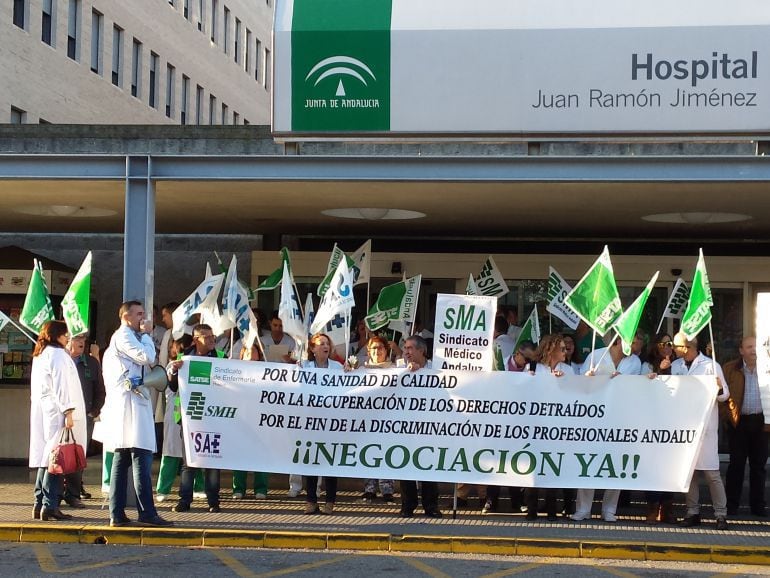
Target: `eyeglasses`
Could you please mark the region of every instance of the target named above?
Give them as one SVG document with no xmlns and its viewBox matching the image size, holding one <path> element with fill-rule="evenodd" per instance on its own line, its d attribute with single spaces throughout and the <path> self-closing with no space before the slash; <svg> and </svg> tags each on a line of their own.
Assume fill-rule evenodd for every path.
<svg viewBox="0 0 770 578">
<path fill-rule="evenodd" d="M 674 345 L 672 341 L 663 341 L 657 343 L 658 347 L 662 347 L 660 348 L 667 347 L 673 347 L 673 345 Z"/>
</svg>

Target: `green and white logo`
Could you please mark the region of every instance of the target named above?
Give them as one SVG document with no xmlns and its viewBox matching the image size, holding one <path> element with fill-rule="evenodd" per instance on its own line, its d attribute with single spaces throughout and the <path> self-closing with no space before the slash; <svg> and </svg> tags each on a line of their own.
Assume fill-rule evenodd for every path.
<svg viewBox="0 0 770 578">
<path fill-rule="evenodd" d="M 392 5 L 390 0 L 332 0 L 321 2 L 314 0 L 294 0 L 292 26 L 292 131 L 386 131 L 390 129 L 390 25 Z"/>
<path fill-rule="evenodd" d="M 201 361 L 190 361 L 189 365 L 188 384 L 205 385 L 210 385 L 211 381 L 211 369 L 212 365 L 211 362 Z"/>
<path fill-rule="evenodd" d="M 186 414 L 193 420 L 202 420 L 204 414 L 206 397 L 202 392 L 191 392 Z"/>
</svg>

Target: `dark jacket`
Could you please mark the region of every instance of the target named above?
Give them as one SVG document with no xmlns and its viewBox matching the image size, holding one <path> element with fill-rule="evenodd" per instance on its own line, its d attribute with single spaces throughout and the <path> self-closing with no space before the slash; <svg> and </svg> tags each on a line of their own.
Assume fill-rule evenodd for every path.
<svg viewBox="0 0 770 578">
<path fill-rule="evenodd" d="M 84 398 L 86 414 L 95 417 L 99 415 L 105 401 L 105 388 L 103 380 L 101 366 L 97 359 L 88 354 L 83 354 L 77 358 L 73 359 L 77 369 Z"/>
</svg>

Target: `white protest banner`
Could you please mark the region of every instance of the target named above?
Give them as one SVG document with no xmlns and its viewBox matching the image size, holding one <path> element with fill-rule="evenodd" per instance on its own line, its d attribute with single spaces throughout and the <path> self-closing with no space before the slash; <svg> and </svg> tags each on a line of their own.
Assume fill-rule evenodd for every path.
<svg viewBox="0 0 770 578">
<path fill-rule="evenodd" d="M 437 294 L 434 342 L 432 362 L 433 368 L 473 371 L 491 371 L 494 364 L 494 351 L 492 347 L 494 336 L 494 322 L 497 305 L 497 298 L 477 295 Z"/>
<path fill-rule="evenodd" d="M 496 297 L 500 297 L 508 293 L 510 289 L 507 285 L 502 274 L 491 255 L 485 262 L 480 273 L 475 279 L 476 292 L 480 295 L 484 295 Z"/>
<path fill-rule="evenodd" d="M 763 410 L 765 425 L 770 424 L 770 292 L 758 292 L 756 299 L 756 329 L 757 376 L 760 393 L 760 399 Z"/>
<path fill-rule="evenodd" d="M 195 467 L 256 471 L 287 471 L 307 475 L 424 480 L 546 488 L 619 488 L 660 491 L 687 491 L 704 426 L 711 413 L 717 389 L 712 376 L 660 376 L 652 381 L 645 376 L 556 376 L 508 372 L 409 371 L 402 369 L 343 371 L 307 369 L 279 364 L 186 356 L 179 378 L 187 463 Z"/>
<path fill-rule="evenodd" d="M 546 307 L 546 311 L 558 318 L 567 325 L 570 329 L 575 330 L 579 324 L 580 318 L 564 301 L 565 297 L 572 291 L 572 287 L 566 282 L 554 268 L 549 266 L 548 297 L 548 304 Z"/>
</svg>

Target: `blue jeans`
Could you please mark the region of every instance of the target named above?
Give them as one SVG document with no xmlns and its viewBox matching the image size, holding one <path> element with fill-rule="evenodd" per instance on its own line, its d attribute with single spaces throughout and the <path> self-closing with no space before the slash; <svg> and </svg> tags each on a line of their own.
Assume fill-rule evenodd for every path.
<svg viewBox="0 0 770 578">
<path fill-rule="evenodd" d="M 208 505 L 212 507 L 219 505 L 220 480 L 220 469 L 203 469 L 204 477 L 204 482 Z M 186 463 L 182 466 L 179 493 L 180 497 L 180 501 L 189 506 L 192 502 L 193 498 L 193 482 L 197 468 L 188 466 Z"/>
<path fill-rule="evenodd" d="M 128 470 L 132 469 L 134 485 L 136 493 L 139 520 L 144 521 L 152 519 L 158 515 L 153 502 L 151 472 L 153 454 L 151 450 L 135 448 L 122 448 L 115 450 L 112 464 L 109 500 L 110 500 L 110 515 L 112 519 L 119 520 L 125 517 L 125 510 L 127 494 Z"/>
<path fill-rule="evenodd" d="M 60 475 L 49 474 L 47 468 L 43 467 L 37 469 L 37 473 L 34 490 L 35 506 L 42 506 L 49 510 L 54 510 L 59 508 L 62 476 Z"/>
</svg>

